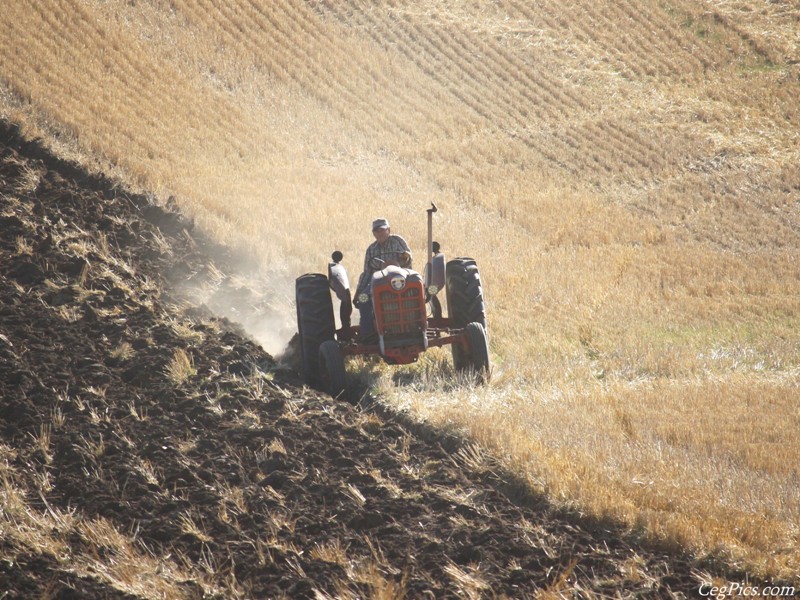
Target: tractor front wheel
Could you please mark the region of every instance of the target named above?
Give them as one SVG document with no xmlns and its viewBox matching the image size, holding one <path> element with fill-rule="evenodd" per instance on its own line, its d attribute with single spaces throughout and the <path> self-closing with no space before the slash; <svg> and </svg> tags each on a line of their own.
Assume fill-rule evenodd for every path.
<svg viewBox="0 0 800 600">
<path fill-rule="evenodd" d="M 454 365 L 457 371 L 473 371 L 482 383 L 490 379 L 490 362 L 487 336 L 484 327 L 479 323 L 473 322 L 466 325 L 464 335 L 466 339 L 466 348 L 461 344 L 453 344 L 453 351 Z"/>
</svg>

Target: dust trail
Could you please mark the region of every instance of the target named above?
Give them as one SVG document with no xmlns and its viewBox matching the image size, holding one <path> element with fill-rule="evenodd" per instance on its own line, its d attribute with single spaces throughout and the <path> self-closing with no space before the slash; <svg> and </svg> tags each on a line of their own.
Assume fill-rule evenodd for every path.
<svg viewBox="0 0 800 600">
<path fill-rule="evenodd" d="M 225 274 L 211 261 L 201 273 L 187 281 L 173 284 L 177 292 L 196 306 L 204 305 L 215 314 L 241 326 L 248 335 L 274 357 L 280 358 L 296 331 L 296 311 L 294 301 L 294 276 L 281 267 L 255 270 L 242 266 L 227 269 Z"/>
</svg>

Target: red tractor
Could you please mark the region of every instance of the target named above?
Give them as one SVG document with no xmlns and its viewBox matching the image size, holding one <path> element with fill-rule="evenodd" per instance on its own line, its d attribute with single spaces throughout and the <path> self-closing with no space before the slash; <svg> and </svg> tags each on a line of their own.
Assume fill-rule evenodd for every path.
<svg viewBox="0 0 800 600">
<path fill-rule="evenodd" d="M 489 380 L 490 369 L 485 308 L 480 277 L 476 263 L 472 258 L 457 258 L 445 263 L 445 258 L 432 238 L 432 214 L 438 209 L 433 205 L 428 211 L 428 258 L 424 277 L 412 270 L 385 263 L 372 276 L 370 297 L 360 300 L 372 302 L 377 339 L 361 340 L 358 326 L 336 330 L 331 291 L 348 278 L 339 263 L 328 274 L 306 274 L 296 279 L 296 304 L 304 381 L 336 397 L 346 393 L 345 356 L 378 355 L 389 364 L 409 364 L 417 361 L 419 355 L 431 347 L 452 346 L 453 364 L 457 371 L 474 371 L 482 381 Z M 443 285 L 446 291 L 448 316 L 444 318 L 437 295 Z"/>
</svg>

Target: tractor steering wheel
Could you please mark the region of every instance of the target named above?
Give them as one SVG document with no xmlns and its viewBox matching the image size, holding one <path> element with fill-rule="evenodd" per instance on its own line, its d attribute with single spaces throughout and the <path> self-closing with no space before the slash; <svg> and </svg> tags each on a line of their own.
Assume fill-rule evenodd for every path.
<svg viewBox="0 0 800 600">
<path fill-rule="evenodd" d="M 404 251 L 393 251 L 389 254 L 393 255 L 397 258 L 391 258 L 383 259 L 376 257 L 371 258 L 369 265 L 374 271 L 381 270 L 387 266 L 394 266 L 403 267 L 405 263 L 408 266 L 404 268 L 410 268 L 410 256 L 404 260 L 404 256 L 408 253 Z"/>
</svg>

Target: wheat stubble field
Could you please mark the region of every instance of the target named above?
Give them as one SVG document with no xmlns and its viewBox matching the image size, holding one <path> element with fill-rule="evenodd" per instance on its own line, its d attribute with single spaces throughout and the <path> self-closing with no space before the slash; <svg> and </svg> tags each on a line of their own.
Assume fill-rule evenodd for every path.
<svg viewBox="0 0 800 600">
<path fill-rule="evenodd" d="M 424 255 L 424 209 L 436 202 L 436 236 L 448 256 L 474 256 L 480 266 L 487 296 L 494 377 L 487 388 L 451 384 L 446 355 L 432 353 L 418 366 L 398 373 L 372 364 L 352 367 L 386 403 L 437 426 L 466 433 L 553 501 L 587 514 L 618 520 L 660 543 L 713 557 L 761 576 L 795 580 L 800 567 L 800 8 L 796 1 L 647 0 L 375 2 L 278 0 L 274 2 L 18 0 L 0 10 L 0 114 L 61 155 L 165 201 L 170 197 L 205 232 L 233 247 L 246 248 L 266 268 L 276 306 L 292 321 L 292 278 L 304 272 L 322 270 L 332 249 L 342 249 L 352 277 L 358 273 L 371 219 L 382 215 Z"/>
</svg>

